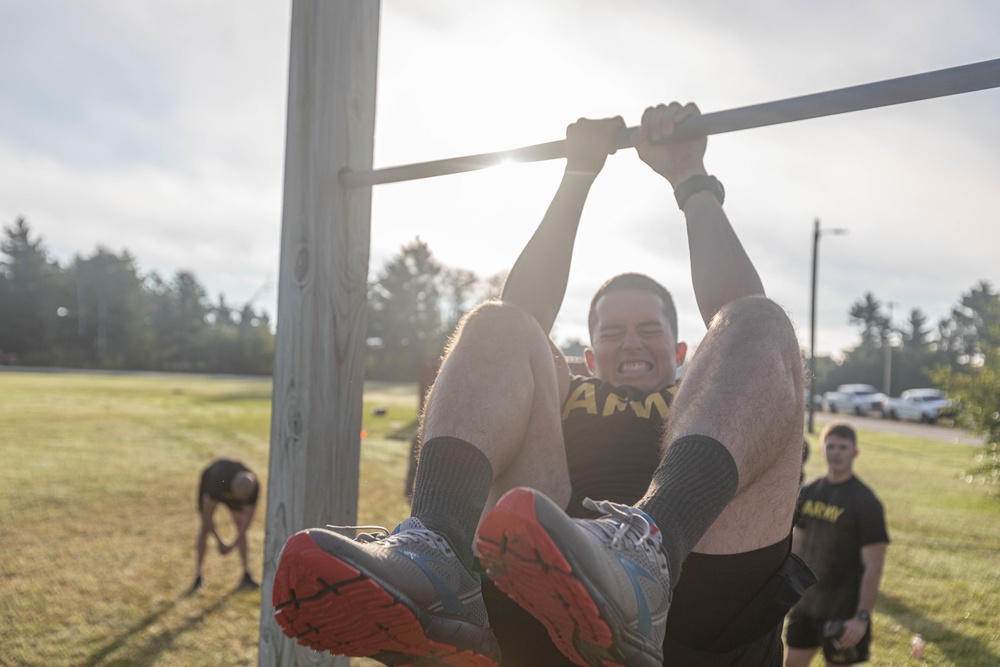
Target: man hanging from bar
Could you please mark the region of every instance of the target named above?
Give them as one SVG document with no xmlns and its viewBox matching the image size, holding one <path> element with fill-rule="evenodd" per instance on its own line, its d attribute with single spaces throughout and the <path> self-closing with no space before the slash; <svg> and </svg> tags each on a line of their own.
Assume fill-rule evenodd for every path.
<svg viewBox="0 0 1000 667">
<path fill-rule="evenodd" d="M 282 631 L 314 649 L 373 658 L 389 665 L 500 665 L 563 665 L 782 665 L 782 617 L 814 578 L 788 548 L 801 465 L 803 368 L 793 327 L 781 307 L 766 299 L 761 281 L 723 211 L 724 190 L 704 168 L 705 138 L 667 143 L 676 125 L 699 112 L 694 104 L 647 108 L 634 141 L 638 156 L 669 183 L 686 220 L 694 290 L 708 332 L 678 388 L 675 371 L 685 361 L 686 345 L 677 340 L 677 317 L 670 292 L 646 275 L 622 274 L 603 284 L 591 303 L 588 360 L 594 377 L 570 376 L 565 360 L 547 337 L 565 294 L 573 246 L 585 200 L 613 147 L 623 119 L 581 120 L 568 127 L 566 172 L 543 220 L 511 270 L 500 301 L 485 303 L 470 312 L 458 327 L 426 406 L 411 517 L 390 532 L 360 535 L 353 540 L 326 529 L 303 530 L 287 540 L 277 569 L 273 598 Z M 676 221 L 663 220 L 663 235 L 677 234 Z"/>
</svg>

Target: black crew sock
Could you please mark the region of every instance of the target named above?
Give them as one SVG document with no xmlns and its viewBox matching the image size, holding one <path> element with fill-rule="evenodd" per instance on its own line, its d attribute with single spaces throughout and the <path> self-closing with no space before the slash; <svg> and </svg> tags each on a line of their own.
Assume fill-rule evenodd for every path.
<svg viewBox="0 0 1000 667">
<path fill-rule="evenodd" d="M 668 447 L 666 455 L 655 472 L 647 494 L 635 505 L 653 519 L 663 534 L 663 548 L 667 555 L 670 569 L 671 586 L 676 588 L 684 560 L 736 493 L 739 479 L 736 463 L 724 445 L 709 436 L 689 435 L 677 439 Z"/>
<path fill-rule="evenodd" d="M 493 479 L 492 467 L 484 453 L 470 443 L 451 437 L 436 437 L 425 443 L 421 449 L 419 455 L 411 513 L 427 527 L 444 535 L 465 567 L 471 570 L 475 561 L 472 546 L 479 520 L 485 505 Z"/>
</svg>

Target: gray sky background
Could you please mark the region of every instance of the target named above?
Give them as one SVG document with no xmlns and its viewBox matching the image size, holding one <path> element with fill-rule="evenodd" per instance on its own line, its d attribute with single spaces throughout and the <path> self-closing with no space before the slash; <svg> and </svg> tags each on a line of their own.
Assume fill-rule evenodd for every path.
<svg viewBox="0 0 1000 667">
<path fill-rule="evenodd" d="M 84 3 L 49 0 L 0 0 L 0 225 L 24 216 L 61 262 L 101 245 L 134 253 L 143 271 L 192 270 L 211 293 L 238 307 L 251 298 L 274 316 L 276 305 L 291 2 L 94 0 Z M 383 0 L 374 165 L 385 166 L 509 148 L 562 138 L 566 124 L 580 117 L 619 115 L 635 126 L 645 105 L 693 100 L 709 112 L 999 58 L 1000 3 L 984 0 L 818 3 L 766 0 L 750 3 L 600 2 L 579 0 L 511 0 L 500 2 Z M 858 339 L 847 319 L 848 307 L 868 291 L 893 304 L 897 323 L 918 306 L 936 323 L 980 279 L 996 283 L 1000 227 L 993 197 L 1000 187 L 1000 91 L 995 90 L 712 137 L 705 163 L 727 186 L 727 210 L 772 296 L 789 310 L 807 346 L 813 220 L 850 230 L 847 236 L 825 236 L 821 242 L 817 349 L 835 354 Z M 420 235 L 444 264 L 486 276 L 509 267 L 542 215 L 561 175 L 561 163 L 551 162 L 375 187 L 373 206 L 371 271 L 376 272 L 402 245 Z M 588 298 L 604 278 L 622 271 L 641 270 L 669 285 L 678 300 L 681 338 L 696 344 L 705 333 L 691 291 L 683 221 L 668 187 L 626 150 L 610 159 L 592 192 L 581 226 L 569 289 L 555 338 L 586 337 L 585 317 Z"/>
</svg>

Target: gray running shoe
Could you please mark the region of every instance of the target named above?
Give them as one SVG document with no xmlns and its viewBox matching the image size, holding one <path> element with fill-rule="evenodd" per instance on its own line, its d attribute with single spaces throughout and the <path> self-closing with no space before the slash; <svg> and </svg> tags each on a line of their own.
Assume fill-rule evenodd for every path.
<svg viewBox="0 0 1000 667">
<path fill-rule="evenodd" d="M 477 534 L 476 548 L 489 577 L 514 600 L 542 622 L 561 651 L 578 665 L 594 667 L 661 667 L 663 659 L 662 647 L 671 596 L 670 576 L 659 530 L 648 516 L 635 508 L 606 501 L 596 503 L 588 499 L 583 504 L 605 515 L 596 519 L 574 519 L 541 493 L 524 487 L 510 490 L 484 518 Z"/>
<path fill-rule="evenodd" d="M 284 633 L 307 647 L 343 655 L 374 658 L 388 665 L 495 667 L 500 663 L 500 651 L 488 622 L 479 576 L 466 570 L 442 535 L 428 529 L 414 516 L 400 524 L 392 533 L 360 535 L 355 541 L 325 529 L 304 530 L 290 537 L 283 548 L 275 578 L 272 600 L 277 621 Z"/>
</svg>

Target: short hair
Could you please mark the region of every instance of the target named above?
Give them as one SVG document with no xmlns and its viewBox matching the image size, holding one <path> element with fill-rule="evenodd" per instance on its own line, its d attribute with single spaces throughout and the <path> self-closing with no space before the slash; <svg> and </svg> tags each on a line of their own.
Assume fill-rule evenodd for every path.
<svg viewBox="0 0 1000 667">
<path fill-rule="evenodd" d="M 849 424 L 845 422 L 831 422 L 825 426 L 820 435 L 820 442 L 825 444 L 827 437 L 831 435 L 849 439 L 855 447 L 857 444 L 857 437 L 855 429 Z"/>
<path fill-rule="evenodd" d="M 662 302 L 662 313 L 666 318 L 671 328 L 672 334 L 676 343 L 678 337 L 677 314 L 675 305 L 671 294 L 663 285 L 646 275 L 637 273 L 624 273 L 615 276 L 606 281 L 597 291 L 591 301 L 588 322 L 590 336 L 593 341 L 597 323 L 596 305 L 600 298 L 612 291 L 628 289 L 636 289 L 650 292 L 658 296 Z"/>
<path fill-rule="evenodd" d="M 256 475 L 246 469 L 235 474 L 230 484 L 231 492 L 237 497 L 241 499 L 252 497 L 258 490 L 258 483 Z"/>
</svg>

